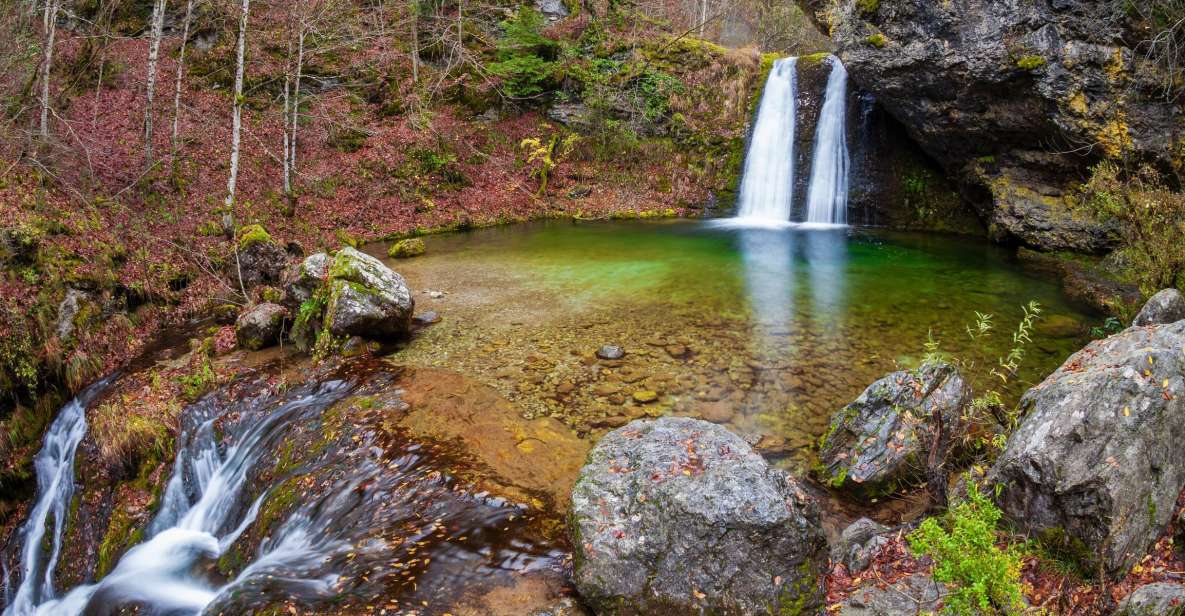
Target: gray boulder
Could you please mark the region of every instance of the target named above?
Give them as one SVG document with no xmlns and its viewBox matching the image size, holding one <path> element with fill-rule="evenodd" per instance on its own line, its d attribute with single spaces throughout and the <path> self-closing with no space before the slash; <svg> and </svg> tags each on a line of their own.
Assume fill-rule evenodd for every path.
<svg viewBox="0 0 1185 616">
<path fill-rule="evenodd" d="M 562 0 L 535 0 L 534 4 L 536 9 L 551 22 L 559 21 L 569 15 L 569 11 Z"/>
<path fill-rule="evenodd" d="M 573 490 L 569 522 L 575 554 L 574 583 L 583 600 L 599 615 L 688 614 L 808 614 L 822 602 L 818 576 L 825 568 L 825 543 L 815 502 L 791 476 L 772 468 L 739 437 L 714 424 L 690 418 L 667 417 L 656 420 L 635 421 L 606 435 L 592 450 Z"/>
<path fill-rule="evenodd" d="M 1135 318 L 1132 324 L 1136 326 L 1142 326 L 1171 323 L 1185 319 L 1185 296 L 1175 288 L 1167 288 L 1158 292 L 1149 298 Z"/>
<path fill-rule="evenodd" d="M 889 492 L 922 476 L 932 439 L 931 416 L 938 411 L 951 435 L 959 435 L 967 429 L 961 413 L 971 398 L 971 391 L 955 368 L 947 364 L 928 364 L 916 370 L 894 372 L 873 383 L 853 402 L 834 414 L 829 427 L 820 443 L 820 457 L 826 481 L 832 485 L 871 493 Z"/>
<path fill-rule="evenodd" d="M 329 270 L 329 294 L 326 311 L 326 325 L 334 336 L 360 336 L 373 339 L 396 338 L 406 335 L 409 331 L 414 310 L 414 303 L 411 292 L 404 279 L 377 259 L 348 246 L 337 253 Z"/>
<path fill-rule="evenodd" d="M 872 558 L 880 548 L 890 541 L 884 534 L 889 533 L 889 528 L 867 518 L 860 518 L 851 524 L 842 531 L 839 542 L 831 549 L 831 561 L 844 564 L 850 574 L 855 574 L 868 568 Z"/>
<path fill-rule="evenodd" d="M 900 616 L 933 613 L 938 612 L 942 600 L 949 592 L 944 585 L 940 584 L 926 574 L 914 574 L 881 588 L 881 585 L 870 583 L 853 591 L 841 604 L 838 614 L 842 616 Z"/>
<path fill-rule="evenodd" d="M 260 285 L 276 286 L 280 284 L 288 261 L 288 256 L 284 247 L 275 242 L 259 226 L 252 226 L 248 229 L 259 229 L 255 232 L 249 232 L 240 243 L 237 253 L 229 256 L 225 267 L 229 278 L 235 282 L 240 282 L 243 288 L 249 291 Z"/>
<path fill-rule="evenodd" d="M 324 284 L 328 276 L 332 259 L 326 253 L 315 253 L 305 258 L 286 275 L 287 281 L 285 288 L 285 299 L 289 308 L 296 311 L 301 304 L 312 298 L 313 294 Z"/>
<path fill-rule="evenodd" d="M 1101 563 L 1110 574 L 1121 574 L 1146 553 L 1173 515 L 1175 501 L 1185 482 L 1185 459 L 1181 454 L 1185 433 L 1185 320 L 1174 324 L 1132 328 L 1091 344 L 1069 358 L 1059 369 L 1023 396 L 1020 406 L 1024 419 L 987 477 L 1001 488 L 999 499 L 1002 510 L 1021 530 L 1074 557 L 1089 570 Z"/>
<path fill-rule="evenodd" d="M 1138 588 L 1119 604 L 1114 616 L 1185 616 L 1185 585 L 1173 583 L 1154 583 Z"/>
<path fill-rule="evenodd" d="M 235 329 L 236 339 L 239 347 L 248 350 L 258 350 L 266 347 L 278 341 L 282 331 L 284 321 L 288 313 L 284 307 L 273 303 L 261 303 L 246 310 L 237 318 Z"/>
</svg>

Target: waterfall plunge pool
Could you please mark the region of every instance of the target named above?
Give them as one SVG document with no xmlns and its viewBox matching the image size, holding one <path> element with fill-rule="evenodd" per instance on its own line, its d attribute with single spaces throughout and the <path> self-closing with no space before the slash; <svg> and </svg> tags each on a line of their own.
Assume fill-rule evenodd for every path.
<svg viewBox="0 0 1185 616">
<path fill-rule="evenodd" d="M 919 364 L 929 335 L 944 351 L 971 365 L 968 376 L 978 391 L 1000 385 L 989 372 L 1012 346 L 1011 334 L 1029 301 L 1039 301 L 1044 311 L 1019 374 L 1003 392 L 1013 400 L 1084 344 L 1089 317 L 1067 302 L 1057 282 L 1022 270 L 1007 250 L 975 238 L 902 233 L 866 229 L 799 225 L 752 227 L 725 221 L 552 222 L 518 225 L 429 238 L 427 256 L 389 263 L 415 288 L 418 311 L 437 311 L 443 319 L 391 358 L 399 364 L 448 367 L 494 386 L 530 416 L 554 416 L 582 433 L 605 431 L 636 417 L 681 413 L 720 422 L 803 471 L 813 463 L 810 447 L 825 429 L 831 415 L 886 372 Z M 966 332 L 978 312 L 993 314 L 994 334 L 973 341 Z M 594 354 L 601 345 L 621 345 L 627 353 L 620 361 L 600 361 Z"/>
</svg>

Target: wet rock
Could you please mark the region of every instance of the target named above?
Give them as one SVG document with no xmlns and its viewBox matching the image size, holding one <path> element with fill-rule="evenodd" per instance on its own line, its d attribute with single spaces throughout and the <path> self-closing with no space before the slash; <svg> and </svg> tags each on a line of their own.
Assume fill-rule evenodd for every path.
<svg viewBox="0 0 1185 616">
<path fill-rule="evenodd" d="M 440 322 L 441 318 L 439 314 L 435 311 L 425 311 L 414 316 L 413 319 L 417 325 L 431 325 Z"/>
<path fill-rule="evenodd" d="M 657 400 L 658 396 L 657 392 L 650 390 L 637 390 L 632 395 L 632 399 L 636 402 L 644 404 L 655 402 Z"/>
<path fill-rule="evenodd" d="M 883 535 L 889 532 L 889 528 L 866 518 L 860 518 L 851 524 L 843 530 L 839 542 L 831 549 L 831 560 L 845 565 L 849 573 L 853 575 L 867 569 L 871 559 L 881 547 L 889 542 L 888 538 Z"/>
<path fill-rule="evenodd" d="M 842 603 L 838 613 L 842 616 L 900 616 L 916 614 L 934 613 L 940 610 L 941 601 L 949 592 L 944 585 L 938 583 L 926 574 L 913 574 L 882 588 L 879 584 L 869 583 L 853 591 Z"/>
<path fill-rule="evenodd" d="M 84 290 L 74 287 L 68 287 L 65 296 L 58 306 L 58 316 L 56 326 L 57 339 L 64 342 L 70 339 L 76 327 L 76 320 L 84 304 L 91 300 L 91 295 Z"/>
<path fill-rule="evenodd" d="M 405 280 L 373 257 L 347 246 L 336 254 L 329 271 L 329 295 L 326 314 L 326 323 L 331 333 L 338 336 L 358 335 L 369 338 L 396 338 L 405 335 L 409 329 L 414 308 L 414 301 Z"/>
<path fill-rule="evenodd" d="M 1185 585 L 1173 583 L 1153 583 L 1138 588 L 1120 603 L 1114 616 L 1180 616 L 1185 613 Z"/>
<path fill-rule="evenodd" d="M 1185 437 L 1185 321 L 1172 324 L 1132 328 L 1091 344 L 1069 358 L 1059 369 L 1023 396 L 1020 407 L 1024 421 L 1008 440 L 1007 446 L 988 476 L 1003 489 L 998 498 L 1003 512 L 1019 529 L 1077 558 L 1088 571 L 1100 564 L 1111 574 L 1121 574 L 1144 555 L 1173 515 L 1175 499 L 1185 484 L 1185 463 L 1180 454 Z"/>
<path fill-rule="evenodd" d="M 605 360 L 615 360 L 623 358 L 625 354 L 624 348 L 614 345 L 604 345 L 597 350 L 596 355 L 599 358 Z"/>
<path fill-rule="evenodd" d="M 971 401 L 971 391 L 957 370 L 949 364 L 928 364 L 916 370 L 894 372 L 873 383 L 853 402 L 834 414 L 820 445 L 820 457 L 826 473 L 825 479 L 834 486 L 872 492 L 892 491 L 902 484 L 915 480 L 924 469 L 924 459 L 932 441 L 931 416 L 938 411 L 953 439 L 967 429 L 961 411 Z"/>
<path fill-rule="evenodd" d="M 424 240 L 420 238 L 410 238 L 397 241 L 391 245 L 388 251 L 388 257 L 397 259 L 414 257 L 424 254 L 426 250 Z"/>
<path fill-rule="evenodd" d="M 736 412 L 735 406 L 726 402 L 711 402 L 702 404 L 697 407 L 699 416 L 703 419 L 715 423 L 727 423 L 735 416 Z"/>
<path fill-rule="evenodd" d="M 282 330 L 284 321 L 288 313 L 284 307 L 274 303 L 261 303 L 247 309 L 238 317 L 235 327 L 235 335 L 239 347 L 248 350 L 258 350 L 278 342 Z"/>
<path fill-rule="evenodd" d="M 275 242 L 267 232 L 259 225 L 250 225 L 240 230 L 237 253 L 229 256 L 226 266 L 226 274 L 233 281 L 240 284 L 248 292 L 261 284 L 277 285 L 281 283 L 288 257 L 284 247 Z"/>
<path fill-rule="evenodd" d="M 823 600 L 816 576 L 824 567 L 825 544 L 815 503 L 792 477 L 767 465 L 741 438 L 716 425 L 689 418 L 667 417 L 652 421 L 636 421 L 605 436 L 592 451 L 573 490 L 570 524 L 575 552 L 574 583 L 582 597 L 596 613 L 628 615 L 721 613 L 726 614 L 810 613 Z"/>
<path fill-rule="evenodd" d="M 673 358 L 679 359 L 684 358 L 690 353 L 686 346 L 679 344 L 666 346 L 667 353 Z"/>
<path fill-rule="evenodd" d="M 1132 325 L 1141 326 L 1171 323 L 1185 319 L 1185 297 L 1176 288 L 1167 288 L 1158 292 L 1148 299 L 1133 321 Z"/>
<path fill-rule="evenodd" d="M 285 297 L 289 309 L 295 311 L 303 303 L 311 299 L 316 290 L 322 286 L 327 278 L 332 260 L 326 253 L 316 253 L 305 258 L 286 276 Z"/>
<path fill-rule="evenodd" d="M 1077 320 L 1069 316 L 1053 314 L 1044 316 L 1034 324 L 1034 330 L 1040 335 L 1053 338 L 1070 338 L 1078 335 L 1082 333 L 1082 324 Z"/>
</svg>

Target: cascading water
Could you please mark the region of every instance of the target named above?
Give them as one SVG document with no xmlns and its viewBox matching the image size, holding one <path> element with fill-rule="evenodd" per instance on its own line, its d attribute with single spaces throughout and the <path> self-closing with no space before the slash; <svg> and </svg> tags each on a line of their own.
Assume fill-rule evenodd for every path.
<svg viewBox="0 0 1185 616">
<path fill-rule="evenodd" d="M 759 224 L 784 224 L 789 221 L 792 204 L 793 184 L 793 149 L 796 114 L 796 57 L 777 59 L 767 79 L 746 156 L 739 194 L 737 218 Z"/>
<path fill-rule="evenodd" d="M 62 531 L 74 492 L 74 468 L 76 451 L 86 431 L 85 408 L 106 386 L 109 381 L 105 379 L 90 386 L 63 407 L 46 432 L 43 445 L 34 461 L 38 486 L 36 501 L 20 533 L 23 543 L 20 562 L 22 571 L 21 581 L 14 596 L 6 598 L 5 616 L 31 613 L 40 601 L 54 596 L 53 574 L 61 549 Z M 48 558 L 42 552 L 47 530 L 52 530 Z M 5 570 L 6 595 L 9 577 L 6 565 Z"/>
<path fill-rule="evenodd" d="M 808 187 L 807 212 L 806 222 L 810 224 L 845 225 L 847 220 L 847 211 L 849 160 L 846 131 L 847 73 L 839 59 L 831 55 L 828 59 L 832 66 L 816 131 L 810 180 Z"/>
<path fill-rule="evenodd" d="M 417 581 L 428 593 L 461 588 L 468 577 L 486 579 L 501 572 L 521 573 L 559 562 L 563 553 L 521 539 L 523 509 L 483 493 L 469 494 L 421 444 L 388 435 L 381 443 L 368 432 L 324 428 L 325 410 L 361 391 L 360 386 L 339 379 L 273 394 L 267 389 L 255 396 L 219 391 L 186 409 L 177 443 L 177 457 L 157 514 L 145 532 L 146 540 L 127 551 L 107 576 L 57 597 L 48 585 L 53 566 L 39 567 L 37 557 L 26 557 L 21 587 L 34 586 L 6 609 L 5 616 L 69 616 L 122 613 L 129 607 L 138 613 L 175 616 L 208 613 L 247 613 L 276 600 L 307 604 L 350 597 L 363 601 L 390 600 L 402 593 L 417 598 Z M 58 472 L 38 462 L 39 482 L 72 483 L 73 453 L 85 430 L 83 401 L 66 409 L 52 428 L 43 455 L 57 454 L 56 434 L 68 435 Z M 25 553 L 42 552 L 45 515 L 37 512 L 62 502 L 53 528 L 60 528 L 70 498 L 42 498 L 29 520 Z M 290 470 L 277 471 L 284 446 L 314 453 Z M 316 448 L 294 445 L 289 440 L 304 425 L 319 439 Z M 237 541 L 253 535 L 259 547 L 250 555 Z M 359 417 L 352 417 L 348 425 L 357 430 Z M 268 526 L 255 528 L 269 514 Z"/>
</svg>

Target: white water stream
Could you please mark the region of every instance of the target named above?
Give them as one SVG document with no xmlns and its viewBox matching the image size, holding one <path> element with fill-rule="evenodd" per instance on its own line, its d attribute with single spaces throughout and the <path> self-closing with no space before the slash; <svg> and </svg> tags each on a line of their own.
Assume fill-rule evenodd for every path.
<svg viewBox="0 0 1185 616">
<path fill-rule="evenodd" d="M 816 130 L 810 180 L 808 189 L 806 222 L 815 225 L 845 225 L 847 221 L 847 209 L 849 174 L 849 158 L 846 131 L 847 72 L 838 58 L 832 56 L 827 59 L 832 65 L 825 92 L 823 104 Z"/>
<path fill-rule="evenodd" d="M 739 194 L 737 218 L 757 224 L 785 224 L 790 218 L 793 190 L 793 147 L 797 104 L 796 77 L 796 57 L 776 60 L 766 82 L 745 161 Z"/>
</svg>

